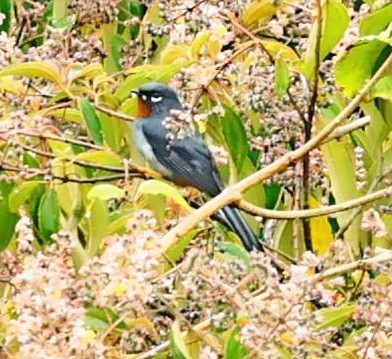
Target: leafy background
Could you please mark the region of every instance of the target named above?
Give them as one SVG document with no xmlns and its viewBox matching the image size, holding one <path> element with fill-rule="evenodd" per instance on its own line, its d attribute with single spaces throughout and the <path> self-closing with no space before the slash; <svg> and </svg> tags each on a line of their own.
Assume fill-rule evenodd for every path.
<svg viewBox="0 0 392 359">
<path fill-rule="evenodd" d="M 387 1 L 266 1 L 232 1 L 40 0 L 1 0 L 0 5 L 0 195 L 1 302 L 0 336 L 2 357 L 63 358 L 308 358 L 387 358 L 392 349 L 391 229 L 390 194 L 392 103 L 391 53 L 392 5 Z M 249 222 L 269 248 L 268 253 L 246 253 L 237 237 L 216 221 L 206 220 L 168 241 L 170 233 L 195 215 L 188 199 L 191 193 L 164 181 L 146 168 L 133 143 L 131 123 L 136 106 L 130 91 L 149 81 L 169 82 L 180 94 L 214 154 L 226 183 L 231 185 L 255 173 L 264 173 L 263 181 L 258 181 L 244 194 L 250 214 Z M 303 146 L 345 112 L 332 134 L 309 152 Z M 279 162 L 302 150 L 299 161 Z M 200 207 L 205 199 L 193 194 L 192 205 Z"/>
</svg>

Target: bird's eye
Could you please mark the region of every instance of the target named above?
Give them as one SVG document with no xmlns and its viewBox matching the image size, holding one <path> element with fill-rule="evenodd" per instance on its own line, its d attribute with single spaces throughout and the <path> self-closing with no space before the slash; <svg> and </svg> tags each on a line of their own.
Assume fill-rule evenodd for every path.
<svg viewBox="0 0 392 359">
<path fill-rule="evenodd" d="M 151 101 L 155 103 L 162 101 L 163 97 L 158 95 L 159 94 L 155 94 L 151 96 Z"/>
</svg>

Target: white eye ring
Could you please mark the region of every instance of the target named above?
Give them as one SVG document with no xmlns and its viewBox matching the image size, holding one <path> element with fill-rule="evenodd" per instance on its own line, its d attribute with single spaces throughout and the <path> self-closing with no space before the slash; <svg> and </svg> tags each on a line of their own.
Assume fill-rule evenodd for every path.
<svg viewBox="0 0 392 359">
<path fill-rule="evenodd" d="M 161 96 L 152 96 L 151 99 L 152 102 L 156 103 L 162 101 L 163 97 Z"/>
<path fill-rule="evenodd" d="M 143 94 L 142 96 L 141 94 L 141 97 L 143 101 L 147 101 L 147 96 Z"/>
</svg>

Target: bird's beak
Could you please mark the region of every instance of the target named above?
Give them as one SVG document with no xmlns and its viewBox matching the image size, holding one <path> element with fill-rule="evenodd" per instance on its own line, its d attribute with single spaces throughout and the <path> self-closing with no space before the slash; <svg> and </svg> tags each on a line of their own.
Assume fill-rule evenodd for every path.
<svg viewBox="0 0 392 359">
<path fill-rule="evenodd" d="M 138 90 L 132 90 L 131 93 L 133 97 L 139 97 L 140 94 Z"/>
</svg>

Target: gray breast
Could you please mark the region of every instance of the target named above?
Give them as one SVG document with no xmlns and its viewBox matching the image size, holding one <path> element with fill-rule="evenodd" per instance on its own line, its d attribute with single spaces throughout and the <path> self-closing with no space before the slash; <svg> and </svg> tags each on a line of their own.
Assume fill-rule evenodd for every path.
<svg viewBox="0 0 392 359">
<path fill-rule="evenodd" d="M 163 174 L 168 177 L 171 177 L 171 172 L 161 165 L 157 159 L 143 132 L 143 120 L 139 120 L 135 122 L 133 130 L 133 135 L 136 146 L 141 155 L 146 159 L 153 169 Z"/>
</svg>

